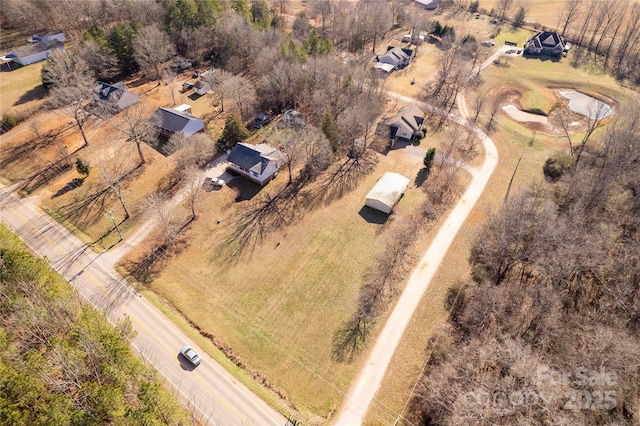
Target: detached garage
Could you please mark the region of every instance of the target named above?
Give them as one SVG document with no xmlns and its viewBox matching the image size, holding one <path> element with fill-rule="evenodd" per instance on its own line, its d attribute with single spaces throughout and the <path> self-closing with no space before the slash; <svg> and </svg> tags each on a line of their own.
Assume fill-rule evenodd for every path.
<svg viewBox="0 0 640 426">
<path fill-rule="evenodd" d="M 398 173 L 387 172 L 380 178 L 376 184 L 367 195 L 365 199 L 365 205 L 371 208 L 390 214 L 396 204 L 402 196 L 410 180 Z"/>
</svg>

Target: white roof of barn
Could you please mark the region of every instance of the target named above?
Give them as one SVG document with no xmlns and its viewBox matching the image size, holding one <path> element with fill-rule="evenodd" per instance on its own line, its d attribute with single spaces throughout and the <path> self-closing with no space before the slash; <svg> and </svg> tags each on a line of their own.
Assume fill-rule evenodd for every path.
<svg viewBox="0 0 640 426">
<path fill-rule="evenodd" d="M 410 181 L 409 179 L 400 174 L 391 172 L 386 172 L 368 193 L 365 200 L 365 204 L 370 207 L 387 213 L 391 213 L 392 209 L 399 200 L 406 189 Z"/>
</svg>

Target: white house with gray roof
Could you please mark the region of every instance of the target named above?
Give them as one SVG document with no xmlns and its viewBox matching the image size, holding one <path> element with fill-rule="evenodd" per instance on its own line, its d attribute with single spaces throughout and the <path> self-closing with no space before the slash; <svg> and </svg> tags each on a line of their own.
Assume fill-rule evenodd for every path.
<svg viewBox="0 0 640 426">
<path fill-rule="evenodd" d="M 286 161 L 286 156 L 276 148 L 270 146 L 265 143 L 255 145 L 239 142 L 233 148 L 229 154 L 227 161 L 229 162 L 228 169 L 232 170 L 263 186 L 271 180 Z"/>
<path fill-rule="evenodd" d="M 392 146 L 399 139 L 411 139 L 418 136 L 423 127 L 425 114 L 414 104 L 409 104 L 399 109 L 397 114 L 388 118 L 385 123 L 389 128 L 389 136 L 392 141 Z"/>
<path fill-rule="evenodd" d="M 116 113 L 129 107 L 137 103 L 138 101 L 138 96 L 128 91 L 128 89 L 125 83 L 121 81 L 113 84 L 114 85 L 98 81 L 94 91 L 96 93 L 98 100 L 110 106 L 114 113 Z"/>
<path fill-rule="evenodd" d="M 35 35 L 27 41 L 32 43 L 45 42 L 53 40 L 57 40 L 61 42 L 65 42 L 65 37 L 64 33 L 60 30 L 53 30 L 41 33 Z"/>
<path fill-rule="evenodd" d="M 14 49 L 5 55 L 2 59 L 8 61 L 10 60 L 24 66 L 47 59 L 52 50 L 56 49 L 60 50 L 64 50 L 64 46 L 63 43 L 56 39 L 48 41 L 35 43 L 19 47 Z"/>
<path fill-rule="evenodd" d="M 409 64 L 413 56 L 413 51 L 410 49 L 404 49 L 399 47 L 395 47 L 389 46 L 387 51 L 383 55 L 378 57 L 378 62 L 392 65 L 396 69 L 403 68 Z"/>
<path fill-rule="evenodd" d="M 185 136 L 190 136 L 196 133 L 204 131 L 204 124 L 203 120 L 199 119 L 188 113 L 169 108 L 159 108 L 156 112 L 156 124 L 163 136 L 169 137 L 177 133 L 181 133 Z"/>
</svg>

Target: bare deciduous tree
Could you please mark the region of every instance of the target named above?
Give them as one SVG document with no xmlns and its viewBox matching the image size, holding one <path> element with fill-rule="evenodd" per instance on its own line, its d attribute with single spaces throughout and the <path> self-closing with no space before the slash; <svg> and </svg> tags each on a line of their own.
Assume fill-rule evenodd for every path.
<svg viewBox="0 0 640 426">
<path fill-rule="evenodd" d="M 153 193 L 146 198 L 144 204 L 144 209 L 150 216 L 155 218 L 162 234 L 163 240 L 163 245 L 169 245 L 175 238 L 179 229 L 174 217 L 173 207 L 163 195 L 157 193 Z"/>
<path fill-rule="evenodd" d="M 583 0 L 565 0 L 564 4 L 564 8 L 560 19 L 564 21 L 561 33 L 563 37 L 567 35 L 566 34 L 571 25 L 577 16 L 581 7 Z"/>
<path fill-rule="evenodd" d="M 191 220 L 195 220 L 196 218 L 195 204 L 202 187 L 202 180 L 200 171 L 195 165 L 191 165 L 184 169 L 183 175 L 185 182 L 185 187 L 190 208 L 192 213 Z"/>
<path fill-rule="evenodd" d="M 88 66 L 83 59 L 70 52 L 54 50 L 50 55 L 43 67 L 42 76 L 43 84 L 51 86 L 49 104 L 71 118 L 81 133 L 85 147 L 89 144 L 85 132 L 84 125 L 89 117 L 85 108 L 93 96 L 93 79 Z"/>
<path fill-rule="evenodd" d="M 372 41 L 372 52 L 376 53 L 376 44 L 379 37 L 383 37 L 392 25 L 393 16 L 386 2 L 383 2 L 374 0 L 370 3 L 369 7 L 367 31 Z"/>
<path fill-rule="evenodd" d="M 143 28 L 137 32 L 133 45 L 135 59 L 141 68 L 153 68 L 155 72 L 155 79 L 160 80 L 160 66 L 173 55 L 175 54 L 175 48 L 167 34 L 156 26 L 152 25 Z"/>
<path fill-rule="evenodd" d="M 176 77 L 176 73 L 168 67 L 167 69 L 163 70 L 162 75 L 162 81 L 168 88 L 172 101 L 173 106 L 175 106 L 179 99 L 181 86 Z"/>
<path fill-rule="evenodd" d="M 140 103 L 124 109 L 117 117 L 119 124 L 113 124 L 114 119 L 110 120 L 113 127 L 128 137 L 127 142 L 135 142 L 141 165 L 145 164 L 145 159 L 142 152 L 141 144 L 157 137 L 157 126 L 154 125 L 154 118 L 151 113 Z"/>
</svg>

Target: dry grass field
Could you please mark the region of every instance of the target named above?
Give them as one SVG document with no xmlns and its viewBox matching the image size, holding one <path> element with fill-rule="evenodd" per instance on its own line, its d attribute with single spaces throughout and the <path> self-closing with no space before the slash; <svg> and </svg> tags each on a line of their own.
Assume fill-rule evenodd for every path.
<svg viewBox="0 0 640 426">
<path fill-rule="evenodd" d="M 522 160 L 515 175 L 511 191 L 517 191 L 521 186 L 544 182 L 542 167 L 547 158 L 557 150 L 568 150 L 567 140 L 562 135 L 541 133 L 511 119 L 504 112 L 498 111 L 496 130 L 490 134 L 499 149 L 500 161 L 488 186 L 462 231 L 456 238 L 443 264 L 431 284 L 394 357 L 365 423 L 369 425 L 385 425 L 394 422 L 398 414 L 403 411 L 424 366 L 427 342 L 432 333 L 443 323 L 447 316 L 444 304 L 448 287 L 470 279 L 467 264 L 469 250 L 479 227 L 484 221 L 488 212 L 496 209 L 504 198 L 509 180 L 521 154 Z M 640 101 L 640 95 L 636 89 L 622 87 L 611 77 L 570 66 L 570 56 L 558 62 L 546 60 L 515 57 L 510 59 L 506 66 L 491 65 L 482 73 L 485 83 L 475 92 L 467 91 L 467 105 L 471 105 L 475 96 L 487 96 L 486 104 L 490 104 L 494 97 L 505 91 L 518 90 L 522 107 L 545 109 L 566 105 L 566 101 L 559 97 L 553 89 L 561 88 L 578 90 L 595 96 L 611 104 L 617 114 L 631 105 L 637 105 Z M 481 126 L 487 121 L 486 111 L 478 120 Z M 580 140 L 582 134 L 575 134 L 573 140 Z"/>
<path fill-rule="evenodd" d="M 238 178 L 218 191 L 202 191 L 196 205 L 197 219 L 188 225 L 170 248 L 171 256 L 145 265 L 144 291 L 183 327 L 196 326 L 201 336 L 209 336 L 250 373 L 269 384 L 300 410 L 300 419 L 306 424 L 324 424 L 337 410 L 366 357 L 366 350 L 354 364 L 335 363 L 331 356 L 333 334 L 354 311 L 364 274 L 371 268 L 392 226 L 408 219 L 424 198 L 423 190 L 413 187 L 413 181 L 422 164 L 422 158 L 405 150 L 392 150 L 386 155 L 377 155 L 378 161 L 351 192 L 329 204 L 316 205 L 305 211 L 297 222 L 268 234 L 251 251 L 239 256 L 229 256 L 234 217 L 248 208 L 254 198 L 273 193 L 287 180 L 286 171 L 264 189 Z M 405 405 L 424 365 L 427 340 L 448 315 L 443 303 L 450 286 L 469 279 L 467 260 L 470 246 L 488 211 L 499 206 L 519 156 L 523 155 L 512 189 L 542 181 L 542 165 L 552 152 L 567 148 L 567 141 L 556 134 L 546 134 L 516 122 L 500 111 L 492 135 L 500 154 L 500 162 L 487 189 L 448 254 L 411 323 L 378 394 L 365 424 L 392 424 Z M 123 189 L 133 217 L 120 228 L 127 240 L 147 218 L 141 207 L 143 198 L 167 184 L 175 160 L 143 145 L 147 165 L 136 169 L 137 153 L 110 125 L 96 120 L 87 127 L 91 147 L 80 149 L 82 141 L 76 129 L 68 129 L 67 118 L 44 112 L 34 118 L 35 126 L 25 123 L 0 138 L 1 178 L 5 184 L 30 178 L 45 164 L 53 163 L 62 148 L 74 153 L 70 160 L 80 157 L 97 160 L 122 149 L 132 172 Z M 475 92 L 467 91 L 467 105 L 471 105 L 475 96 L 485 96 L 489 105 L 494 96 L 508 91 L 520 108 L 548 112 L 563 105 L 555 89 L 576 89 L 610 100 L 616 112 L 639 101 L 635 90 L 620 87 L 615 80 L 590 70 L 571 68 L 569 57 L 558 62 L 515 57 L 483 71 L 484 84 Z M 80 177 L 72 166 L 32 189 L 45 209 L 87 242 L 95 242 L 113 226 L 104 213 L 111 210 L 117 221 L 125 215 L 115 197 L 108 195 L 89 205 L 82 204 L 105 186 L 97 167 L 77 188 L 68 185 Z M 412 179 L 412 184 L 389 219 L 362 208 L 366 194 L 384 171 L 397 171 Z M 409 96 L 418 96 L 434 72 L 438 49 L 426 43 L 419 50 L 415 64 L 386 78 L 385 88 Z M 482 40 L 495 36 L 496 47 L 484 50 L 487 57 L 507 40 L 522 43 L 531 32 L 503 26 L 500 31 L 484 17 L 477 19 L 469 14 L 460 14 L 451 20 L 436 12 L 433 17 L 453 24 L 459 36 L 469 33 Z M 39 86 L 39 65 L 34 65 L 0 75 L 0 107 L 13 109 L 19 99 L 28 99 L 19 107 L 35 109 L 40 101 L 27 97 Z M 207 96 L 197 98 L 187 93 L 174 102 L 191 104 L 195 115 L 210 118 L 209 131 L 215 137 L 226 115 L 217 113 Z M 129 85 L 152 107 L 173 105 L 168 86 L 132 80 Z M 133 271 L 160 243 L 158 231 L 142 242 L 122 262 L 122 271 Z M 530 1 L 527 21 L 544 23 L 555 18 L 562 0 Z M 427 135 L 419 147 L 438 146 L 450 137 L 446 132 L 432 133 L 427 122 Z M 422 253 L 429 244 L 431 232 L 423 231 L 415 252 Z M 98 251 L 118 241 L 111 233 L 96 243 Z M 190 213 L 185 204 L 176 209 L 176 218 L 185 223 Z M 49 135 L 46 143 L 27 145 L 38 133 Z M 385 111 L 392 114 L 403 104 L 390 100 Z M 379 46 L 399 42 L 398 32 Z M 304 3 L 292 2 L 291 10 L 302 10 Z M 370 332 L 372 342 L 384 319 Z M 179 77 L 178 85 L 191 78 L 186 73 Z M 487 110 L 480 115 L 480 124 L 487 122 Z M 491 9 L 490 1 L 480 2 L 481 7 Z M 479 156 L 472 163 L 477 166 L 483 160 Z M 408 84 L 415 77 L 417 85 Z"/>
</svg>

